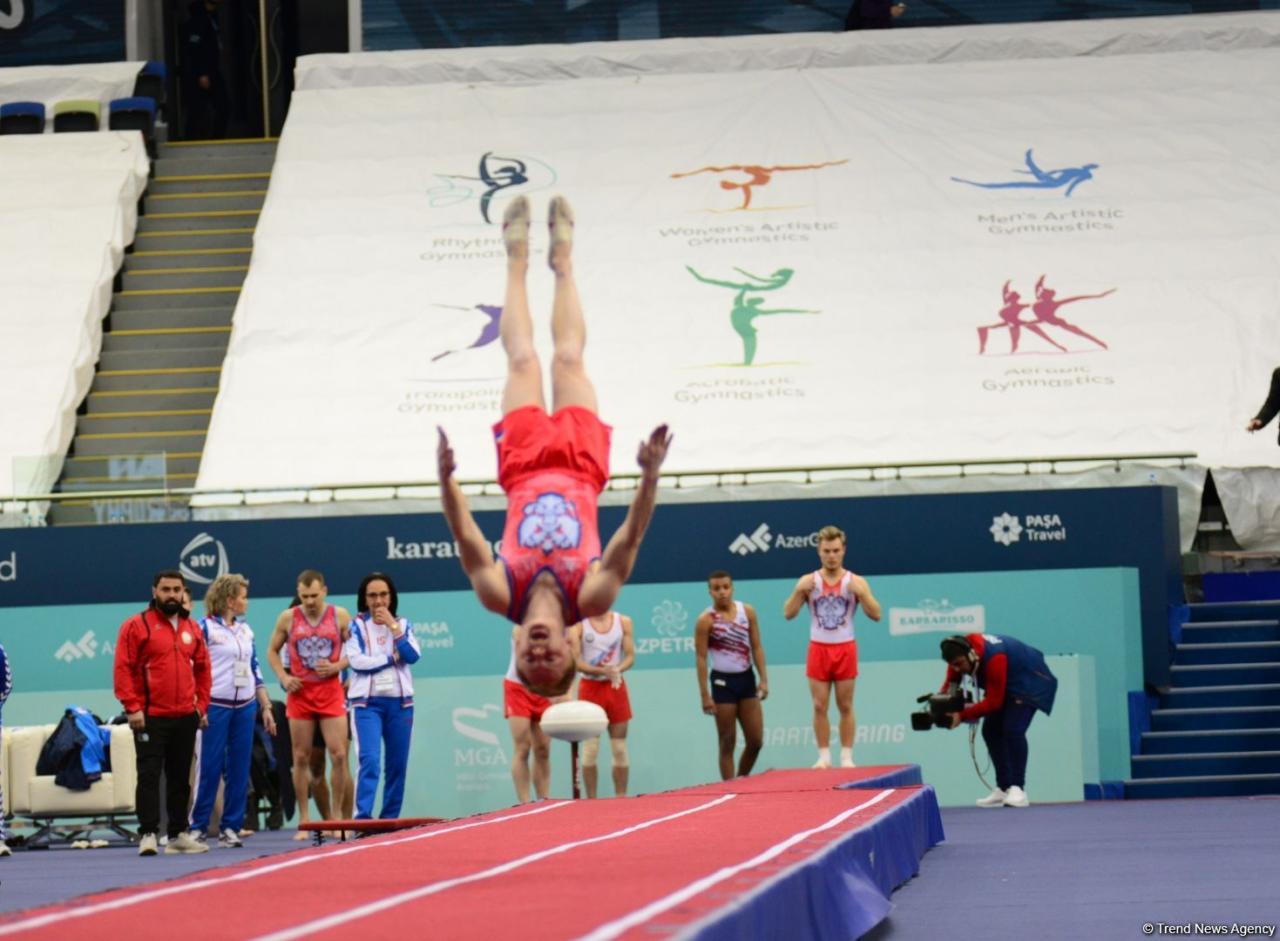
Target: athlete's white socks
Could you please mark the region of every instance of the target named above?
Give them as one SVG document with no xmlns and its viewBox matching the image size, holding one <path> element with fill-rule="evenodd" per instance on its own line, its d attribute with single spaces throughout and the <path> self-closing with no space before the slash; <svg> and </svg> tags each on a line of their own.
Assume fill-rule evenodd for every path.
<svg viewBox="0 0 1280 941">
<path fill-rule="evenodd" d="M 853 760 L 852 747 L 842 747 L 840 754 L 840 765 L 844 768 L 850 768 L 855 767 Z"/>
<path fill-rule="evenodd" d="M 819 747 L 818 750 L 819 762 L 823 762 L 829 767 L 831 762 L 831 756 L 829 747 Z"/>
</svg>

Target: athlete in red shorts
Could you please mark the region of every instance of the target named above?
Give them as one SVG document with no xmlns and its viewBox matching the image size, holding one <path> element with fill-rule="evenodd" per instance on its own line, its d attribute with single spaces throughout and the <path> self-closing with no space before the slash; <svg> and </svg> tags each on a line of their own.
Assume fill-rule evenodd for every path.
<svg viewBox="0 0 1280 941">
<path fill-rule="evenodd" d="M 811 637 L 806 669 L 813 706 L 813 723 L 818 750 L 817 768 L 831 768 L 829 710 L 831 689 L 834 685 L 840 719 L 841 767 L 855 767 L 852 752 L 856 725 L 853 705 L 854 691 L 858 668 L 853 619 L 859 604 L 872 621 L 880 621 L 881 609 L 866 580 L 842 567 L 847 543 L 844 532 L 834 526 L 827 526 L 818 532 L 818 551 L 822 568 L 801 578 L 784 605 L 784 616 L 790 621 L 807 605 L 811 613 Z"/>
<path fill-rule="evenodd" d="M 573 215 L 562 196 L 551 200 L 549 262 L 556 279 L 552 314 L 552 413 L 546 411 L 540 360 L 535 350 L 526 288 L 530 211 L 527 199 L 519 196 L 508 205 L 502 226 L 507 255 L 507 286 L 499 333 L 509 362 L 502 403 L 503 419 L 494 426 L 498 455 L 498 479 L 507 495 L 508 507 L 500 558 L 495 560 L 489 543 L 474 520 L 455 476 L 456 462 L 443 428 L 439 430 L 438 469 L 444 512 L 459 548 L 461 564 L 484 608 L 506 615 L 517 627 L 516 672 L 532 691 L 550 697 L 566 693 L 573 681 L 574 661 L 566 631 L 579 619 L 607 613 L 630 574 L 654 508 L 659 471 L 671 442 L 665 425 L 657 427 L 639 447 L 637 458 L 642 474 L 628 515 L 602 552 L 597 523 L 597 499 L 609 476 L 610 429 L 598 419 L 596 393 L 583 365 L 585 326 L 572 266 Z"/>
<path fill-rule="evenodd" d="M 340 674 L 348 665 L 342 649 L 349 635 L 350 615 L 344 608 L 326 604 L 327 588 L 322 573 L 306 569 L 297 578 L 298 605 L 279 614 L 268 648 L 268 662 L 287 692 L 286 705 L 293 751 L 292 773 L 301 824 L 309 822 L 309 790 L 312 742 L 318 726 L 331 760 L 331 819 L 335 819 L 349 788 L 347 753 L 348 737 L 345 696 Z M 287 644 L 289 663 L 286 669 L 280 653 Z M 300 830 L 295 839 L 309 839 L 309 834 Z"/>
<path fill-rule="evenodd" d="M 578 699 L 598 704 L 605 712 L 609 723 L 607 728 L 611 749 L 611 770 L 616 796 L 626 796 L 629 773 L 629 759 L 626 742 L 628 724 L 632 714 L 627 687 L 622 674 L 631 668 L 635 659 L 632 618 L 613 612 L 607 612 L 601 616 L 584 619 L 572 629 L 570 639 L 580 677 Z M 597 797 L 599 737 L 583 741 L 581 754 L 583 781 L 588 799 Z"/>
<path fill-rule="evenodd" d="M 530 800 L 530 785 L 538 799 L 545 799 L 549 796 L 550 776 L 550 740 L 540 727 L 540 718 L 553 701 L 530 690 L 516 671 L 515 648 L 518 628 L 512 628 L 512 656 L 503 683 L 504 716 L 507 720 L 513 744 L 513 749 L 510 767 L 518 802 L 524 803 Z M 532 756 L 532 773 L 529 767 Z M 563 701 L 563 696 L 554 701 Z"/>
</svg>

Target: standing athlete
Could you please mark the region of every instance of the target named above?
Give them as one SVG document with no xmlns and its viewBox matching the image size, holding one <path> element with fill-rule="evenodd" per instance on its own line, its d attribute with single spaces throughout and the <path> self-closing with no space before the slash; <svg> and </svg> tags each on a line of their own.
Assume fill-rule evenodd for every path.
<svg viewBox="0 0 1280 941">
<path fill-rule="evenodd" d="M 700 615 L 695 628 L 695 644 L 697 675 L 703 713 L 715 716 L 719 747 L 719 770 L 723 780 L 734 777 L 734 755 L 736 744 L 735 722 L 742 726 L 744 749 L 738 763 L 737 774 L 744 777 L 752 770 L 763 743 L 763 719 L 762 702 L 768 695 L 767 668 L 755 610 L 752 606 L 734 600 L 732 579 L 728 572 L 719 570 L 709 574 L 707 586 L 714 604 Z M 752 668 L 752 660 L 759 672 L 758 680 Z M 708 677 L 708 658 L 711 669 Z"/>
<path fill-rule="evenodd" d="M 811 613 L 811 634 L 806 669 L 813 706 L 813 723 L 818 751 L 817 768 L 831 768 L 829 709 L 831 689 L 835 688 L 841 746 L 840 767 L 855 768 L 852 752 L 856 725 L 853 703 L 858 664 L 853 618 L 859 603 L 872 621 L 880 621 L 881 609 L 866 580 L 842 567 L 847 545 L 845 533 L 835 526 L 825 526 L 817 534 L 821 569 L 800 578 L 784 606 L 784 617 L 791 621 L 807 604 Z"/>
<path fill-rule="evenodd" d="M 642 472 L 628 515 L 602 552 L 597 520 L 597 499 L 609 476 L 610 428 L 598 419 L 596 391 L 584 367 L 585 326 L 572 266 L 573 214 L 563 197 L 554 197 L 549 207 L 549 263 L 555 275 L 553 311 L 552 412 L 546 410 L 540 361 L 535 349 L 526 287 L 530 212 L 527 198 L 521 197 L 509 203 L 502 226 L 507 255 L 507 285 L 499 331 L 509 364 L 502 399 L 503 418 L 493 427 L 498 453 L 498 480 L 507 495 L 508 511 L 498 561 L 473 517 L 456 477 L 454 455 L 443 429 L 439 429 L 438 472 L 444 513 L 459 549 L 460 561 L 482 605 L 516 624 L 514 673 L 534 692 L 547 697 L 565 694 L 573 682 L 575 664 L 567 630 L 582 618 L 607 613 L 632 570 L 654 508 L 659 471 L 671 442 L 665 425 L 658 426 L 639 447 L 637 460 Z"/>
<path fill-rule="evenodd" d="M 330 818 L 335 820 L 349 786 L 347 713 L 341 673 L 348 665 L 342 649 L 350 635 L 350 614 L 343 608 L 326 604 L 327 588 L 322 573 L 306 569 L 297 578 L 297 594 L 300 604 L 279 614 L 268 648 L 268 661 L 287 693 L 286 706 L 293 752 L 292 773 L 301 824 L 309 822 L 309 789 L 312 741 L 318 725 L 332 764 Z M 281 649 L 288 645 L 288 668 L 281 660 Z M 308 839 L 308 834 L 300 830 L 295 839 Z"/>
<path fill-rule="evenodd" d="M 571 641 L 580 677 L 578 699 L 599 705 L 606 713 L 611 751 L 611 771 L 616 796 L 626 796 L 629 774 L 629 760 L 626 743 L 628 724 L 632 714 L 627 687 L 622 674 L 634 664 L 635 656 L 632 618 L 614 612 L 606 612 L 603 616 L 586 618 L 572 630 Z M 583 782 L 588 798 L 597 797 L 599 736 L 583 741 L 581 758 Z"/>
</svg>

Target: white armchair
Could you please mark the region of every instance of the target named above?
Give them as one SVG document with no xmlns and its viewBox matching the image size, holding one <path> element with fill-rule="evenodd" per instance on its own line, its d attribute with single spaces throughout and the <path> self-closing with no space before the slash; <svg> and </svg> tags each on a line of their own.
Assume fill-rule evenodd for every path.
<svg viewBox="0 0 1280 941">
<path fill-rule="evenodd" d="M 111 726 L 110 751 L 111 771 L 105 773 L 85 791 L 73 791 L 55 784 L 53 775 L 36 775 L 36 768 L 42 748 L 57 726 L 47 725 L 5 729 L 5 806 L 14 817 L 30 819 L 41 828 L 27 843 L 48 842 L 55 831 L 70 832 L 72 836 L 81 836 L 98 829 L 110 829 L 131 840 L 135 836 L 116 819 L 135 814 L 136 772 L 136 755 L 133 734 L 127 725 Z M 58 823 L 59 818 L 90 818 L 87 823 Z"/>
</svg>

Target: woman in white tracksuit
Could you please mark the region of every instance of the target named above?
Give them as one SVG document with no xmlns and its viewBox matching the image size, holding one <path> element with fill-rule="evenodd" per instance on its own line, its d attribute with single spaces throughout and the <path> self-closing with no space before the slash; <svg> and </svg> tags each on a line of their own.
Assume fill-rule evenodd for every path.
<svg viewBox="0 0 1280 941">
<path fill-rule="evenodd" d="M 413 690 L 410 666 L 418 660 L 421 652 L 408 621 L 397 616 L 398 595 L 389 576 L 374 572 L 362 579 L 357 600 L 358 613 L 352 620 L 344 652 L 349 663 L 350 677 L 348 700 L 353 716 L 353 733 L 358 754 L 355 819 L 371 819 L 385 750 L 385 779 L 380 817 L 384 819 L 398 818 L 402 806 L 413 719 Z"/>
</svg>

